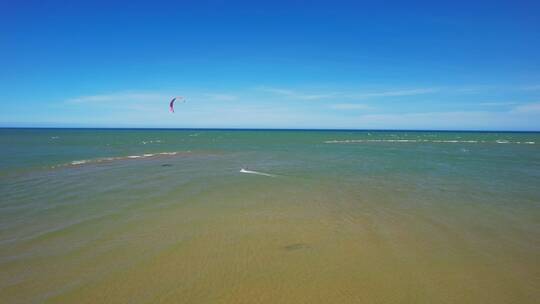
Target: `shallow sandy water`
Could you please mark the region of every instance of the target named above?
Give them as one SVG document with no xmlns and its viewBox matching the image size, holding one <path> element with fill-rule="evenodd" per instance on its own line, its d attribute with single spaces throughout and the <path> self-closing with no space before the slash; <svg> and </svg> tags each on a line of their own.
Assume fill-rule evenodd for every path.
<svg viewBox="0 0 540 304">
<path fill-rule="evenodd" d="M 3 179 L 1 191 L 3 195 L 0 237 L 0 302 L 13 303 L 49 302 L 54 303 L 446 303 L 534 303 L 540 292 L 539 265 L 540 241 L 537 177 L 537 159 L 533 157 L 521 165 L 505 160 L 505 152 L 487 162 L 481 154 L 473 155 L 474 166 L 460 158 L 439 158 L 444 152 L 412 146 L 405 148 L 372 146 L 372 152 L 348 146 L 318 154 L 283 152 L 249 152 L 195 153 L 175 157 L 126 160 L 40 170 Z M 248 162 L 251 170 L 272 173 L 274 177 L 240 173 L 240 168 Z M 396 161 L 397 156 L 415 152 L 422 155 L 416 160 Z M 520 180 L 509 178 L 520 174 L 526 177 Z M 492 169 L 492 161 L 498 161 L 499 168 Z"/>
</svg>

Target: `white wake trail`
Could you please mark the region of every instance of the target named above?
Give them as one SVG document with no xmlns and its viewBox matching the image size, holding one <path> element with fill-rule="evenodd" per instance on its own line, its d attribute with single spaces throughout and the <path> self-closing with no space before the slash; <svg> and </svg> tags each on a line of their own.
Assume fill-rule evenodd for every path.
<svg viewBox="0 0 540 304">
<path fill-rule="evenodd" d="M 243 167 L 239 172 L 241 173 L 252 174 L 264 176 L 271 177 L 275 177 L 275 175 L 262 172 L 255 171 L 243 169 Z"/>
</svg>

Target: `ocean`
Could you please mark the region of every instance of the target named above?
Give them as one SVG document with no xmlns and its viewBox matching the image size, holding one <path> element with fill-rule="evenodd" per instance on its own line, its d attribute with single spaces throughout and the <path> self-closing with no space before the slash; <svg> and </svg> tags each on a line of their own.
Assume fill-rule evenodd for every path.
<svg viewBox="0 0 540 304">
<path fill-rule="evenodd" d="M 0 303 L 461 303 L 537 303 L 540 293 L 540 133 L 478 132 L 279 130 L 33 129 L 0 129 Z"/>
</svg>

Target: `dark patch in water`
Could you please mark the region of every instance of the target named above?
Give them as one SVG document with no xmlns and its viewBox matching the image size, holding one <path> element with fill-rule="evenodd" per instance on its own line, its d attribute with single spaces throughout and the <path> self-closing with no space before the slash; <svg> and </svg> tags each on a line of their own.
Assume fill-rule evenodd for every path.
<svg viewBox="0 0 540 304">
<path fill-rule="evenodd" d="M 293 244 L 287 245 L 283 247 L 284 250 L 289 251 L 299 250 L 303 249 L 307 249 L 311 248 L 308 244 L 304 243 L 295 243 Z"/>
<path fill-rule="evenodd" d="M 174 165 L 170 164 L 163 164 L 160 166 L 165 167 L 171 167 Z"/>
</svg>

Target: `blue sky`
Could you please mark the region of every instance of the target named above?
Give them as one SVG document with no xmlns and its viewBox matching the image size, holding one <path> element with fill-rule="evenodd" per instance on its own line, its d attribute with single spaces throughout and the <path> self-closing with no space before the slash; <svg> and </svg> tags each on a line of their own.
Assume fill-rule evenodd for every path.
<svg viewBox="0 0 540 304">
<path fill-rule="evenodd" d="M 272 1 L 267 3 L 220 1 L 150 1 L 109 2 L 0 1 L 0 126 L 133 127 L 319 128 L 540 130 L 540 4 L 535 1 L 455 1 L 448 3 L 402 1 L 398 2 Z M 175 115 L 168 112 L 167 104 L 171 96 L 186 95 L 187 103 L 178 104 Z"/>
</svg>

